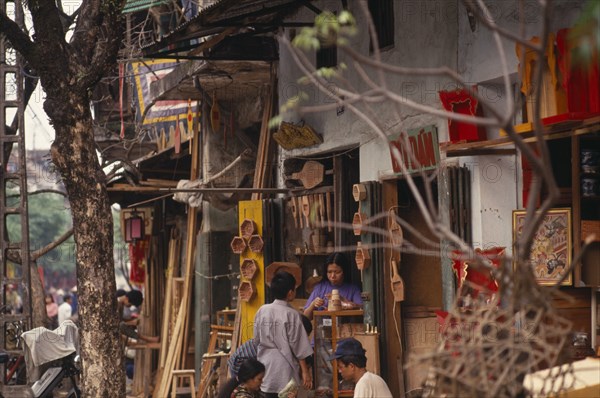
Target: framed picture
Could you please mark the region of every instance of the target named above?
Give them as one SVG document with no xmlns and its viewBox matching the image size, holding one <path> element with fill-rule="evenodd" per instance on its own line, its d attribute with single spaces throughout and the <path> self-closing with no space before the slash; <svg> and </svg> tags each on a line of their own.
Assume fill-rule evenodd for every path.
<svg viewBox="0 0 600 398">
<path fill-rule="evenodd" d="M 532 245 L 530 260 L 536 277 L 539 284 L 544 285 L 554 285 L 560 280 L 566 271 L 570 268 L 572 247 L 571 224 L 571 208 L 557 208 L 548 211 L 534 237 Z M 513 241 L 516 241 L 522 233 L 526 212 L 525 210 L 513 210 Z M 564 285 L 572 285 L 572 272 L 568 270 L 569 274 L 562 283 Z"/>
</svg>

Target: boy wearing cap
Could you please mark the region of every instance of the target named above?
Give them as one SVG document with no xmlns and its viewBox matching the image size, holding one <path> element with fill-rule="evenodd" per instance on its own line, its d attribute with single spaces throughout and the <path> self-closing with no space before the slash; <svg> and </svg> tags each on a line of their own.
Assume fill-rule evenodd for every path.
<svg viewBox="0 0 600 398">
<path fill-rule="evenodd" d="M 392 398 L 392 395 L 385 381 L 379 376 L 366 370 L 366 364 L 367 360 L 364 349 L 359 341 L 353 338 L 349 338 L 338 342 L 335 352 L 330 360 L 336 360 L 338 370 L 344 380 L 353 382 L 355 383 L 354 398 Z"/>
</svg>

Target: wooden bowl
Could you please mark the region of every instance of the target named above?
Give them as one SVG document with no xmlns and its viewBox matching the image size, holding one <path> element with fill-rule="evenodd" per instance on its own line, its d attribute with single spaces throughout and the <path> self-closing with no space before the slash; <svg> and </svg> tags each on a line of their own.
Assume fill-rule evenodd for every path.
<svg viewBox="0 0 600 398">
<path fill-rule="evenodd" d="M 262 251 L 264 245 L 264 241 L 260 235 L 253 235 L 249 238 L 248 242 L 248 246 L 252 252 L 259 253 Z"/>
<path fill-rule="evenodd" d="M 371 259 L 370 254 L 368 249 L 362 247 L 361 242 L 357 242 L 357 248 L 355 256 L 355 261 L 357 265 L 357 268 L 362 271 L 362 270 L 366 269 L 370 266 L 371 262 Z"/>
<path fill-rule="evenodd" d="M 232 239 L 232 240 L 230 245 L 232 249 L 232 251 L 236 254 L 242 254 L 245 250 L 247 246 L 245 239 L 242 237 L 237 236 Z"/>
<path fill-rule="evenodd" d="M 403 241 L 403 231 L 401 227 L 396 220 L 393 220 L 390 224 L 389 228 L 390 234 L 390 238 L 392 246 L 393 249 L 396 250 L 400 251 L 402 247 Z"/>
<path fill-rule="evenodd" d="M 256 261 L 253 259 L 249 259 L 247 258 L 242 261 L 241 267 L 240 265 L 240 270 L 242 277 L 248 280 L 252 280 L 254 277 L 258 268 Z"/>
<path fill-rule="evenodd" d="M 366 188 L 364 184 L 354 184 L 353 187 L 352 191 L 353 197 L 356 202 L 362 201 L 366 199 Z"/>
<path fill-rule="evenodd" d="M 357 236 L 361 235 L 363 232 L 363 228 L 364 228 L 367 217 L 364 213 L 358 212 L 354 213 L 354 214 L 352 223 L 354 235 Z"/>
<path fill-rule="evenodd" d="M 257 226 L 256 224 L 253 220 L 249 219 L 244 219 L 241 224 L 240 227 L 240 232 L 241 236 L 247 239 L 249 239 L 251 236 L 257 232 Z"/>
</svg>

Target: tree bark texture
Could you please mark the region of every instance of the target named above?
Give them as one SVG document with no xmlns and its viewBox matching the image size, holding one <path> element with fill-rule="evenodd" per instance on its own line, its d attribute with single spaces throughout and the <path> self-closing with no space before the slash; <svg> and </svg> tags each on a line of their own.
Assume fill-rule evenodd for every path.
<svg viewBox="0 0 600 398">
<path fill-rule="evenodd" d="M 62 112 L 73 112 L 72 107 L 78 108 L 80 115 L 76 118 L 79 122 L 74 126 L 65 126 L 55 122 L 56 138 L 51 149 L 52 158 L 63 178 L 70 202 L 73 219 L 74 235 L 77 251 L 75 255 L 76 260 L 79 302 L 79 315 L 83 370 L 83 389 L 85 397 L 112 397 L 121 396 L 125 388 L 125 379 L 115 296 L 116 289 L 113 254 L 113 226 L 110 206 L 105 181 L 105 176 L 99 164 L 94 145 L 91 116 L 85 102 L 73 95 L 71 99 L 55 104 L 50 112 L 57 114 L 52 120 L 65 120 L 58 115 Z"/>
<path fill-rule="evenodd" d="M 31 260 L 30 265 L 31 298 L 32 320 L 32 328 L 43 326 L 47 327 L 51 326 L 47 315 L 45 301 L 45 294 L 41 279 L 38 270 L 37 263 Z"/>
</svg>

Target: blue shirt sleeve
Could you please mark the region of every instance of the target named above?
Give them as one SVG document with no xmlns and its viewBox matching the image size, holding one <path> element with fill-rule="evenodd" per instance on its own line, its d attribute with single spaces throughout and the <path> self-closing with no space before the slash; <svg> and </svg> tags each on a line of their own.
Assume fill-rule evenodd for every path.
<svg viewBox="0 0 600 398">
<path fill-rule="evenodd" d="M 304 309 L 307 309 L 314 300 L 317 296 L 318 298 L 318 288 L 319 284 L 317 284 L 309 296 L 306 303 L 304 307 Z"/>
<path fill-rule="evenodd" d="M 357 304 L 362 305 L 363 303 L 360 290 L 356 285 L 351 285 L 353 286 L 352 297 L 351 301 Z"/>
</svg>

